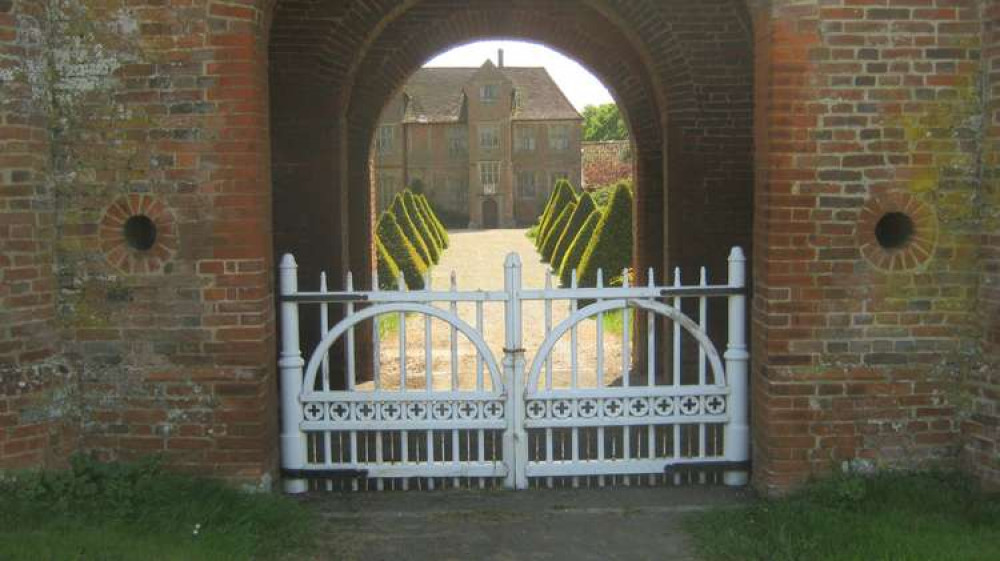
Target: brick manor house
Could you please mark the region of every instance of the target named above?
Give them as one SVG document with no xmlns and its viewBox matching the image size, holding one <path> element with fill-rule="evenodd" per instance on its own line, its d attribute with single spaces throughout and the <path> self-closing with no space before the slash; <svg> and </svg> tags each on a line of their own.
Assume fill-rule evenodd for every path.
<svg viewBox="0 0 1000 561">
<path fill-rule="evenodd" d="M 502 49 L 498 54 L 498 66 L 488 60 L 478 68 L 421 68 L 414 73 L 382 112 L 375 135 L 373 153 L 378 210 L 386 208 L 400 189 L 419 180 L 435 206 L 443 211 L 449 222 L 481 228 L 530 224 L 539 215 L 555 180 L 565 177 L 580 185 L 582 118 L 543 67 L 504 67 Z"/>
</svg>

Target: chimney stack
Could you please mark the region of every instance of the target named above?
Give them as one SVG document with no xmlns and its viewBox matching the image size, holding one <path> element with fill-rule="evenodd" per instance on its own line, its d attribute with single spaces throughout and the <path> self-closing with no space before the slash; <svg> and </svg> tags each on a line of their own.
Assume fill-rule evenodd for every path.
<svg viewBox="0 0 1000 561">
<path fill-rule="evenodd" d="M 503 69 L 504 65 L 504 52 L 502 48 L 498 49 L 498 67 Z"/>
</svg>

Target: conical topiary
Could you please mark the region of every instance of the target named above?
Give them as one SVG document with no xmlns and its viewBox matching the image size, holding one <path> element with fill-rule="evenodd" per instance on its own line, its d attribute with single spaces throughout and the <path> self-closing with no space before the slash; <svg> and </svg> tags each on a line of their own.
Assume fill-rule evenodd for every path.
<svg viewBox="0 0 1000 561">
<path fill-rule="evenodd" d="M 568 248 L 574 237 L 596 206 L 590 194 L 585 192 L 579 198 L 574 211 L 569 220 L 566 224 L 557 240 L 549 257 L 548 262 L 553 265 L 553 269 L 557 271 Z"/>
<path fill-rule="evenodd" d="M 449 237 L 447 231 L 430 202 L 426 195 L 420 194 L 417 198 L 425 208 L 432 219 L 432 221 L 438 230 L 442 239 L 444 248 L 448 247 L 450 243 Z"/>
<path fill-rule="evenodd" d="M 422 214 L 417 207 L 412 192 L 405 190 L 402 193 L 402 199 L 408 215 L 412 221 L 417 231 L 428 250 L 431 261 L 436 264 L 440 259 L 440 248 L 435 237 L 431 233 L 429 228 L 423 218 Z"/>
<path fill-rule="evenodd" d="M 547 210 L 547 214 L 543 216 L 543 220 L 540 226 L 538 238 L 536 238 L 536 247 L 541 248 L 544 244 L 551 230 L 552 224 L 568 203 L 576 201 L 576 195 L 569 181 L 565 179 L 561 179 L 556 182 L 551 204 Z"/>
<path fill-rule="evenodd" d="M 576 204 L 571 202 L 563 208 L 559 215 L 552 223 L 549 234 L 546 239 L 542 247 L 539 251 L 542 257 L 543 262 L 550 262 L 555 244 L 561 236 L 564 230 L 576 208 Z"/>
<path fill-rule="evenodd" d="M 606 212 L 598 224 L 590 241 L 580 260 L 578 281 L 580 286 L 595 286 L 598 268 L 603 269 L 606 277 L 618 275 L 623 269 L 631 266 L 632 256 L 632 193 L 625 184 L 619 183 L 611 196 Z"/>
<path fill-rule="evenodd" d="M 394 290 L 398 288 L 398 278 L 400 273 L 400 269 L 385 246 L 377 234 L 375 238 L 376 246 L 377 269 L 378 281 L 378 287 L 382 290 Z"/>
<path fill-rule="evenodd" d="M 438 248 L 439 252 L 443 252 L 444 246 L 443 240 L 428 210 L 421 201 L 421 197 L 417 194 L 413 194 L 412 199 L 417 212 L 423 221 L 428 231 Z"/>
<path fill-rule="evenodd" d="M 556 269 L 559 273 L 560 281 L 563 286 L 570 286 L 572 271 L 578 269 L 580 260 L 592 237 L 597 225 L 600 221 L 603 214 L 600 210 L 594 210 L 587 218 L 570 243 L 561 262 Z"/>
<path fill-rule="evenodd" d="M 387 211 L 382 213 L 376 227 L 376 235 L 396 264 L 399 271 L 403 273 L 404 279 L 408 287 L 412 289 L 422 289 L 424 285 L 424 276 L 427 270 L 427 265 L 414 246 L 407 238 L 393 213 Z"/>
<path fill-rule="evenodd" d="M 430 251 L 409 214 L 401 194 L 397 194 L 394 198 L 390 210 L 407 240 L 414 246 L 424 263 L 428 266 L 434 263 Z"/>
</svg>

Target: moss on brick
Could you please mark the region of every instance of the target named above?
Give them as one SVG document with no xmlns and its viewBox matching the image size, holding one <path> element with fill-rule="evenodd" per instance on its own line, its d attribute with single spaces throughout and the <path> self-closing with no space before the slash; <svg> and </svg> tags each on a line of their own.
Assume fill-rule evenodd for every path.
<svg viewBox="0 0 1000 561">
<path fill-rule="evenodd" d="M 612 195 L 606 212 L 598 224 L 590 241 L 580 260 L 578 281 L 580 286 L 595 286 L 598 269 L 603 269 L 606 278 L 617 275 L 625 268 L 631 266 L 632 256 L 632 193 L 625 184 L 619 184 Z"/>
<path fill-rule="evenodd" d="M 434 263 L 429 249 L 424 241 L 423 237 L 419 232 L 417 227 L 410 216 L 403 199 L 402 195 L 398 194 L 394 198 L 393 202 L 389 210 L 394 216 L 405 237 L 414 247 L 425 265 L 429 266 Z"/>
<path fill-rule="evenodd" d="M 570 286 L 572 271 L 578 268 L 580 260 L 590 241 L 597 226 L 603 215 L 600 210 L 593 210 L 584 222 L 580 229 L 574 236 L 558 268 L 552 267 L 558 271 L 560 277 L 560 281 L 563 286 Z"/>
<path fill-rule="evenodd" d="M 424 285 L 424 276 L 427 270 L 427 265 L 415 247 L 411 244 L 398 223 L 394 214 L 389 212 L 383 212 L 376 226 L 376 234 L 399 269 L 403 274 L 407 286 L 412 289 L 422 289 Z"/>
</svg>

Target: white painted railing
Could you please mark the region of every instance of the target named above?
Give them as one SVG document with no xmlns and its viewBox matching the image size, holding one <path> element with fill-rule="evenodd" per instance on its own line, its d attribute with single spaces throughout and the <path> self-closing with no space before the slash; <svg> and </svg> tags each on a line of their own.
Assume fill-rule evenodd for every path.
<svg viewBox="0 0 1000 561">
<path fill-rule="evenodd" d="M 684 480 L 678 468 L 698 468 L 697 481 L 721 470 L 726 485 L 746 484 L 749 453 L 745 295 L 745 260 L 739 248 L 732 249 L 727 283 L 711 286 L 703 268 L 697 285 L 683 286 L 677 270 L 671 285 L 657 285 L 650 270 L 646 286 L 629 286 L 626 270 L 622 287 L 605 287 L 600 272 L 596 288 L 577 287 L 553 288 L 550 275 L 542 289 L 522 289 L 520 257 L 513 253 L 505 259 L 503 291 L 459 291 L 454 272 L 448 290 L 434 290 L 428 277 L 423 290 L 356 290 L 349 274 L 343 291 L 328 291 L 324 275 L 315 293 L 298 290 L 295 260 L 287 254 L 280 264 L 282 343 L 280 359 L 282 407 L 281 450 L 286 492 L 301 492 L 313 488 L 371 489 L 450 486 L 533 486 L 678 483 Z M 301 356 L 299 306 L 319 306 L 318 342 L 305 362 Z M 502 361 L 498 362 L 486 336 L 485 306 L 504 306 Z M 709 332 L 710 304 L 726 300 L 726 352 L 721 357 Z M 384 318 L 394 318 L 396 332 L 390 341 L 379 327 Z M 617 313 L 619 333 L 605 330 L 605 319 Z M 526 368 L 525 327 L 535 349 Z M 523 319 L 525 305 L 545 318 L 541 321 Z M 447 329 L 447 339 L 434 342 L 435 324 Z M 423 344 L 407 339 L 410 328 Z M 667 349 L 658 348 L 657 341 L 670 341 Z M 343 319 L 330 326 L 332 314 Z"/>
</svg>

